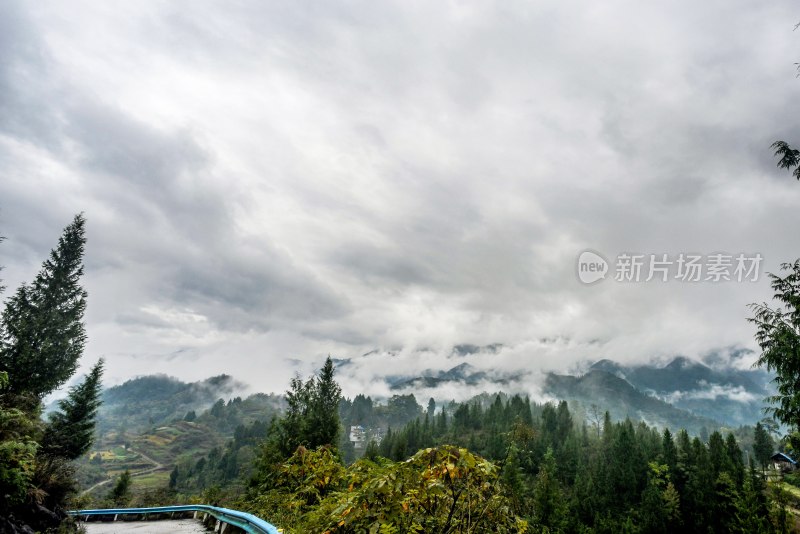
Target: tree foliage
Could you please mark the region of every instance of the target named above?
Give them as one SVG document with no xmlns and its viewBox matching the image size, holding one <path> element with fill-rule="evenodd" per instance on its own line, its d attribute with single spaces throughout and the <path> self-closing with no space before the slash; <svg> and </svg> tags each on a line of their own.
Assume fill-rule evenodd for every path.
<svg viewBox="0 0 800 534">
<path fill-rule="evenodd" d="M 130 498 L 131 475 L 129 470 L 125 470 L 117 479 L 113 487 L 109 493 L 109 498 L 115 505 L 120 506 L 125 505 Z"/>
<path fill-rule="evenodd" d="M 464 449 L 451 446 L 440 446 L 419 451 L 406 462 L 397 462 L 360 460 L 345 470 L 327 446 L 311 451 L 301 447 L 281 468 L 276 484 L 240 503 L 254 513 L 271 518 L 279 517 L 285 530 L 296 532 L 327 532 L 331 533 L 392 532 L 525 532 L 527 523 L 515 515 L 509 501 L 502 491 L 498 467 Z"/>
<path fill-rule="evenodd" d="M 60 401 L 58 411 L 51 414 L 49 424 L 45 427 L 45 431 L 41 441 L 41 453 L 73 460 L 78 458 L 87 452 L 93 443 L 97 409 L 100 405 L 101 381 L 103 370 L 103 360 L 101 359 L 94 366 L 81 384 L 71 388 L 68 397 Z"/>
<path fill-rule="evenodd" d="M 748 532 L 747 525 L 759 524 L 760 532 L 774 532 L 777 510 L 770 509 L 761 475 L 745 468 L 741 448 L 733 434 L 710 433 L 705 441 L 682 430 L 675 435 L 667 429 L 661 432 L 642 423 L 612 421 L 608 413 L 592 426 L 575 418 L 567 403 L 536 405 L 513 397 L 504 402 L 453 404 L 447 406 L 438 417 L 452 411 L 444 426 L 431 425 L 427 431 L 421 418 L 387 434 L 378 451 L 394 451 L 400 442 L 420 448 L 435 447 L 442 443 L 465 447 L 501 467 L 501 487 L 515 513 L 528 521 L 533 531 L 552 532 Z M 412 454 L 404 457 L 391 456 L 392 460 L 402 462 Z"/>
<path fill-rule="evenodd" d="M 775 151 L 774 155 L 780 158 L 777 164 L 778 168 L 785 168 L 800 181 L 800 150 L 792 148 L 789 144 L 784 141 L 776 141 L 771 146 Z"/>
<path fill-rule="evenodd" d="M 278 420 L 273 437 L 278 450 L 284 458 L 289 457 L 300 445 L 310 450 L 325 445 L 336 446 L 340 425 L 338 409 L 341 396 L 341 389 L 334 379 L 335 368 L 329 356 L 318 374 L 304 381 L 297 376 L 290 381 L 290 388 L 286 393 L 288 407 L 284 416 Z"/>
<path fill-rule="evenodd" d="M 38 428 L 37 421 L 21 410 L 13 407 L 5 407 L 0 402 L 0 514 L 6 512 L 12 507 L 23 501 L 31 484 L 35 469 L 35 461 L 38 445 L 35 440 Z M 6 372 L 0 372 L 0 396 L 8 389 L 8 378 Z"/>
<path fill-rule="evenodd" d="M 753 446 L 755 459 L 764 470 L 767 466 L 773 453 L 774 448 L 772 438 L 762 424 L 758 422 L 754 430 L 754 442 Z"/>
<path fill-rule="evenodd" d="M 85 241 L 85 219 L 79 214 L 67 227 L 38 274 L 30 284 L 23 284 L 6 302 L 0 318 L 0 518 L 15 518 L 0 527 L 45 531 L 56 527 L 66 517 L 62 508 L 66 499 L 75 489 L 73 460 L 85 452 L 92 442 L 95 412 L 97 408 L 102 364 L 96 365 L 82 384 L 73 388 L 68 398 L 60 403 L 60 411 L 53 415 L 46 426 L 41 420 L 43 397 L 65 383 L 75 373 L 86 339 L 83 319 L 87 294 L 80 284 Z"/>
<path fill-rule="evenodd" d="M 773 405 L 767 409 L 781 422 L 796 430 L 800 424 L 800 390 L 797 386 L 800 382 L 800 258 L 792 263 L 783 263 L 780 270 L 787 272 L 784 276 L 769 274 L 777 306 L 770 306 L 766 303 L 749 305 L 755 314 L 748 320 L 756 325 L 757 330 L 755 338 L 762 351 L 756 363 L 770 371 L 774 371 L 777 394 L 767 399 Z"/>
<path fill-rule="evenodd" d="M 3 339 L 0 343 L 0 371 L 8 372 L 10 392 L 16 394 L 24 393 L 40 399 L 66 382 L 74 373 L 83 350 L 86 338 L 83 320 L 87 294 L 80 284 L 80 278 L 83 273 L 83 260 L 85 240 L 85 220 L 82 215 L 77 215 L 71 224 L 66 227 L 58 243 L 31 284 L 22 284 L 8 300 L 1 317 Z"/>
<path fill-rule="evenodd" d="M 520 396 L 497 397 L 463 403 L 446 403 L 431 419 L 429 409 L 404 426 L 391 431 L 360 460 L 345 468 L 333 447 L 297 448 L 290 457 L 272 461 L 265 475 L 257 476 L 240 505 L 291 532 L 515 532 L 520 531 L 601 533 L 636 532 L 779 532 L 787 517 L 784 505 L 772 505 L 782 496 L 769 493 L 761 474 L 744 466 L 742 450 L 734 435 L 711 430 L 704 441 L 682 430 L 675 434 L 628 420 L 613 422 L 608 413 L 592 427 L 574 415 L 567 403 L 537 405 Z"/>
</svg>

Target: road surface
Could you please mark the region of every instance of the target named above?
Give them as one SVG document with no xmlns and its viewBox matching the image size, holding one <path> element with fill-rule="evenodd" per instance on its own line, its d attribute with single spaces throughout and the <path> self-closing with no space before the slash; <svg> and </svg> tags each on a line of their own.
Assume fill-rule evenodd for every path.
<svg viewBox="0 0 800 534">
<path fill-rule="evenodd" d="M 87 534 L 166 534 L 170 533 L 181 534 L 207 534 L 211 531 L 205 530 L 200 520 L 188 519 L 183 519 L 179 520 L 137 521 L 97 522 L 79 523 L 86 527 Z"/>
</svg>

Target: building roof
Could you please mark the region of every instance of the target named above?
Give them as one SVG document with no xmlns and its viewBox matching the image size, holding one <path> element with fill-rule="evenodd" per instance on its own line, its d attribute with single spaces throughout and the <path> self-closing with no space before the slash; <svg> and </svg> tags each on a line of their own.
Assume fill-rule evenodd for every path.
<svg viewBox="0 0 800 534">
<path fill-rule="evenodd" d="M 784 453 L 780 452 L 776 452 L 771 458 L 772 460 L 779 461 L 783 461 L 788 462 L 794 465 L 797 465 L 797 462 L 793 459 Z"/>
</svg>

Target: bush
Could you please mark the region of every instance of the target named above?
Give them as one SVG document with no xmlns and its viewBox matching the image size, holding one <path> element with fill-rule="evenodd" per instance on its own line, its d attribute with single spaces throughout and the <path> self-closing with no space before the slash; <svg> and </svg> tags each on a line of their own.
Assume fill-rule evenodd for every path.
<svg viewBox="0 0 800 534">
<path fill-rule="evenodd" d="M 285 463 L 281 465 L 273 487 L 262 486 L 241 503 L 249 511 L 283 527 L 288 532 L 324 532 L 340 534 L 362 532 L 462 532 L 470 531 L 525 532 L 528 524 L 515 515 L 500 486 L 498 467 L 463 448 L 441 446 L 420 451 L 408 461 L 395 463 L 381 458 L 376 462 L 364 458 L 345 469 L 327 447 L 312 451 L 301 448 Z"/>
</svg>

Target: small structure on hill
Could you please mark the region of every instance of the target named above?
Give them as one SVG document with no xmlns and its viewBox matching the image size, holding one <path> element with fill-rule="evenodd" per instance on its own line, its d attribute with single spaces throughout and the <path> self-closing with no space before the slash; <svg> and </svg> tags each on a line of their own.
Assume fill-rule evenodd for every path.
<svg viewBox="0 0 800 534">
<path fill-rule="evenodd" d="M 788 472 L 793 471 L 798 468 L 798 463 L 792 458 L 786 454 L 781 452 L 776 452 L 771 458 L 775 469 L 781 472 Z"/>
<path fill-rule="evenodd" d="M 354 425 L 350 427 L 349 439 L 354 445 L 356 450 L 363 449 L 366 445 L 366 431 L 364 427 L 360 425 Z"/>
</svg>

